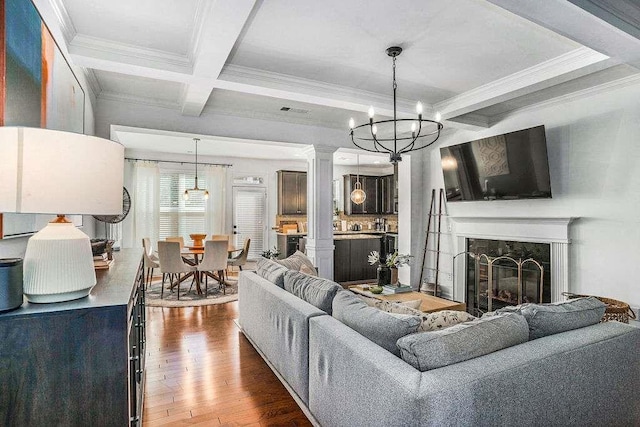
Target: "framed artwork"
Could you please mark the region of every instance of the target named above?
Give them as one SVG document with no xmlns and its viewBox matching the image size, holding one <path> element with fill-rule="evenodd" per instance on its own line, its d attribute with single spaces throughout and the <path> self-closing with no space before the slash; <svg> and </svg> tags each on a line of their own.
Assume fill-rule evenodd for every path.
<svg viewBox="0 0 640 427">
<path fill-rule="evenodd" d="M 85 94 L 79 82 L 31 0 L 0 0 L 0 126 L 15 126 L 38 127 L 80 133 L 84 133 Z M 50 219 L 52 215 L 16 214 L 0 215 L 0 238 L 32 234 L 42 228 L 43 216 Z"/>
</svg>

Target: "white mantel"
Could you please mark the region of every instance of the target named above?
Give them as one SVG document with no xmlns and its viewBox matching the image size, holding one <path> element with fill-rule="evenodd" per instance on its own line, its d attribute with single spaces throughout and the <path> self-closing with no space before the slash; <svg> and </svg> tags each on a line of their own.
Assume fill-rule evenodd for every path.
<svg viewBox="0 0 640 427">
<path fill-rule="evenodd" d="M 562 292 L 569 292 L 569 252 L 568 247 L 570 243 L 569 230 L 570 223 L 579 218 L 569 217 L 450 217 L 454 225 L 453 233 L 456 238 L 456 254 L 466 250 L 466 238 L 543 243 L 551 244 L 551 302 L 563 300 Z M 465 287 L 466 267 L 462 261 L 455 265 L 454 299 L 461 301 L 466 300 Z"/>
</svg>

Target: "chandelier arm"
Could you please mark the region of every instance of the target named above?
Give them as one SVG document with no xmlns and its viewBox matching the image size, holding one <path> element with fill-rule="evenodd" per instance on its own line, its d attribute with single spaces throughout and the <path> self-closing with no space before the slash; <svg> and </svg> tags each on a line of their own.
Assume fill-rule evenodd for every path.
<svg viewBox="0 0 640 427">
<path fill-rule="evenodd" d="M 416 151 L 421 150 L 428 147 L 432 145 L 438 140 L 440 135 L 438 133 L 438 135 L 434 140 L 427 144 L 423 146 L 409 150 L 405 151 L 401 151 L 397 154 L 403 154 L 412 151 Z"/>
<path fill-rule="evenodd" d="M 352 139 L 352 143 L 357 147 L 365 151 L 376 153 L 380 153 L 380 151 L 378 150 L 374 150 L 367 148 L 363 147 L 356 143 L 354 138 L 353 134 L 351 135 Z"/>
<path fill-rule="evenodd" d="M 370 125 L 370 130 L 374 144 L 374 148 L 376 149 L 376 152 L 383 152 L 379 150 L 381 148 L 385 151 L 389 153 L 392 153 L 392 151 L 377 140 L 376 134 L 373 133 L 373 125 Z"/>
</svg>

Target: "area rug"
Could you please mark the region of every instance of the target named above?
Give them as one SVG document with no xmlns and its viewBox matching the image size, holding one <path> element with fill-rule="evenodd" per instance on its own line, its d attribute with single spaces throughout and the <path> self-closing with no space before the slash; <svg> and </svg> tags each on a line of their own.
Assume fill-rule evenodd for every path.
<svg viewBox="0 0 640 427">
<path fill-rule="evenodd" d="M 238 297 L 237 292 L 237 276 L 228 278 L 224 293 L 215 280 L 209 279 L 208 290 L 207 295 L 197 295 L 196 288 L 195 282 L 191 287 L 191 277 L 180 284 L 180 301 L 178 299 L 176 286 L 173 291 L 170 290 L 168 281 L 165 282 L 165 288 L 163 298 L 161 299 L 162 276 L 154 276 L 150 288 L 147 288 L 146 295 L 146 305 L 154 307 L 187 307 L 220 304 L 236 301 Z M 205 289 L 204 283 L 201 286 L 203 293 Z"/>
</svg>

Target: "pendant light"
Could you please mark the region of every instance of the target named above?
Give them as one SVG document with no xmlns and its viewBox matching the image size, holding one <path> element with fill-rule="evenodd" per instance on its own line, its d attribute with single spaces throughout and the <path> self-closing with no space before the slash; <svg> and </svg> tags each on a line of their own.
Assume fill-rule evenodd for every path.
<svg viewBox="0 0 640 427">
<path fill-rule="evenodd" d="M 190 196 L 189 192 L 204 192 L 203 196 L 206 201 L 209 197 L 209 192 L 205 189 L 200 189 L 198 186 L 198 174 L 197 176 L 198 168 L 198 149 L 197 147 L 199 139 L 197 138 L 193 138 L 195 145 L 195 184 L 194 188 L 185 190 L 183 197 L 184 200 L 188 200 Z"/>
<path fill-rule="evenodd" d="M 352 202 L 358 205 L 363 204 L 366 199 L 366 194 L 364 190 L 362 190 L 362 186 L 359 180 L 359 155 L 357 155 L 357 177 L 354 190 L 351 193 L 350 197 Z"/>
</svg>

